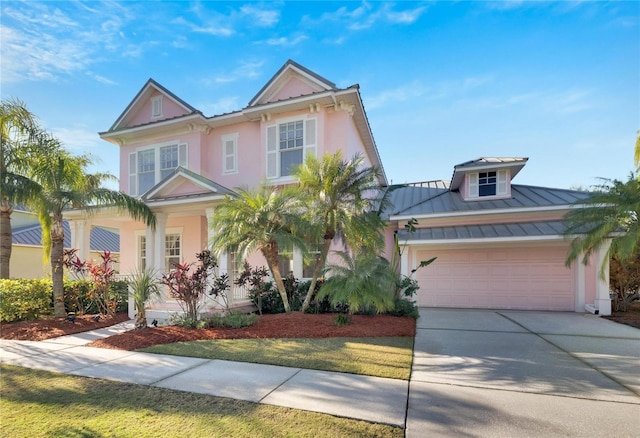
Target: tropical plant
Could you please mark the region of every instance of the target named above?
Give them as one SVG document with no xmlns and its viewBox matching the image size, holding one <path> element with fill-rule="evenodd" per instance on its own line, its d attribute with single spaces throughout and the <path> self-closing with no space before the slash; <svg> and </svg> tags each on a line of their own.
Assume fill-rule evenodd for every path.
<svg viewBox="0 0 640 438">
<path fill-rule="evenodd" d="M 325 265 L 332 242 L 337 237 L 350 247 L 355 248 L 366 246 L 375 249 L 379 248 L 384 244 L 382 234 L 385 224 L 375 210 L 380 198 L 380 189 L 378 181 L 379 170 L 374 167 L 366 167 L 362 156 L 356 155 L 350 160 L 343 160 L 340 150 L 334 154 L 327 154 L 321 160 L 311 155 L 307 156 L 303 165 L 299 166 L 293 175 L 299 180 L 299 187 L 304 200 L 308 222 L 314 226 L 306 231 L 315 231 L 315 239 L 322 242 L 321 248 L 313 263 L 312 278 L 301 311 L 305 312 L 309 306 L 315 289 L 315 285 Z"/>
<path fill-rule="evenodd" d="M 140 329 L 147 328 L 147 323 L 145 307 L 150 300 L 160 296 L 160 289 L 158 285 L 158 275 L 153 269 L 145 269 L 143 270 L 136 270 L 130 277 L 128 282 L 129 286 L 129 294 L 133 300 L 134 306 L 136 312 L 135 317 L 135 329 Z"/>
<path fill-rule="evenodd" d="M 0 278 L 10 278 L 10 261 L 12 246 L 11 214 L 16 203 L 23 203 L 37 195 L 40 187 L 24 175 L 35 149 L 33 141 L 40 129 L 35 116 L 28 110 L 25 103 L 15 99 L 9 99 L 1 101 L 0 108 Z"/>
<path fill-rule="evenodd" d="M 102 184 L 106 181 L 114 179 L 112 175 L 104 173 L 88 174 L 87 169 L 93 162 L 88 155 L 74 156 L 64 149 L 56 138 L 48 135 L 40 138 L 38 143 L 46 146 L 50 153 L 41 153 L 32 157 L 32 164 L 28 176 L 40 185 L 41 191 L 38 197 L 29 201 L 29 205 L 37 212 L 41 226 L 45 259 L 51 260 L 55 315 L 60 318 L 66 315 L 63 300 L 63 277 L 64 243 L 63 212 L 67 209 L 81 209 L 87 214 L 93 214 L 99 211 L 99 207 L 110 207 L 127 212 L 136 220 L 143 220 L 148 226 L 155 227 L 155 215 L 146 204 L 121 192 L 103 188 Z"/>
<path fill-rule="evenodd" d="M 96 307 L 98 312 L 105 315 L 114 315 L 117 309 L 118 301 L 118 297 L 112 292 L 112 283 L 114 282 L 116 272 L 114 266 L 116 262 L 110 251 L 105 251 L 100 253 L 100 261 L 83 261 L 78 257 L 76 249 L 65 249 L 63 252 L 63 266 L 67 268 L 79 278 L 88 278 L 90 282 L 90 299 Z"/>
<path fill-rule="evenodd" d="M 212 223 L 214 237 L 211 243 L 213 249 L 217 253 L 237 251 L 238 260 L 243 260 L 249 254 L 257 250 L 264 256 L 277 288 L 283 301 L 284 307 L 287 314 L 291 311 L 283 279 L 278 263 L 280 248 L 287 246 L 304 249 L 304 242 L 296 236 L 296 229 L 304 229 L 301 215 L 300 203 L 290 190 L 263 185 L 254 192 L 239 188 L 237 197 L 227 197 L 215 208 Z"/>
<path fill-rule="evenodd" d="M 174 263 L 171 270 L 167 273 L 162 275 L 161 284 L 168 286 L 171 297 L 177 300 L 183 311 L 185 320 L 194 323 L 198 321 L 199 312 L 209 287 L 209 280 L 212 275 L 215 275 L 214 271 L 217 266 L 217 262 L 209 250 L 205 250 L 195 255 L 199 263 Z"/>
<path fill-rule="evenodd" d="M 614 293 L 613 306 L 615 311 L 627 311 L 629 304 L 640 299 L 640 252 L 639 252 L 623 263 L 619 261 L 615 255 L 610 259 L 610 290 Z"/>
<path fill-rule="evenodd" d="M 606 255 L 605 261 L 615 256 L 622 263 L 630 260 L 640 252 L 640 180 L 631 172 L 628 181 L 624 182 L 617 180 L 603 179 L 603 181 L 590 196 L 565 215 L 566 230 L 564 235 L 573 238 L 566 261 L 567 266 L 582 256 L 582 263 L 588 263 L 589 257 L 611 238 L 611 244 Z M 604 261 L 600 270 L 603 277 L 606 264 Z"/>
<path fill-rule="evenodd" d="M 328 296 L 333 307 L 343 304 L 348 305 L 350 315 L 358 311 L 373 309 L 377 313 L 394 309 L 394 300 L 393 287 L 394 279 L 389 268 L 389 263 L 386 259 L 366 250 L 360 249 L 355 255 L 345 251 L 336 251 L 337 255 L 340 259 L 340 263 L 327 265 L 327 279 L 317 295 L 318 300 Z"/>
</svg>

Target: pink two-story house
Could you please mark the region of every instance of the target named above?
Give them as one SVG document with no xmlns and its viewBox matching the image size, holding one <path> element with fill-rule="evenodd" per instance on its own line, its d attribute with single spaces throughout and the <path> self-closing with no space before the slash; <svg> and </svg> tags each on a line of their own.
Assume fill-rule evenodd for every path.
<svg viewBox="0 0 640 438">
<path fill-rule="evenodd" d="M 357 85 L 342 88 L 293 61 L 287 61 L 243 109 L 209 118 L 153 80 L 146 83 L 107 132 L 100 133 L 101 138 L 118 146 L 120 155 L 120 190 L 145 201 L 157 215 L 157 228 L 152 230 L 126 216 L 106 211 L 92 218 L 73 211 L 66 215 L 71 221 L 72 245 L 87 255 L 88 232 L 97 224 L 120 229 L 120 269 L 123 274 L 150 266 L 163 273 L 174 262 L 195 261 L 195 254 L 208 247 L 211 237 L 210 220 L 218 202 L 228 195 L 233 196 L 235 187 L 255 187 L 264 182 L 279 185 L 295 182 L 290 173 L 309 154 L 320 156 L 341 150 L 345 159 L 361 153 L 367 165 L 383 168 Z M 393 250 L 393 232 L 398 230 L 403 248 L 401 271 L 406 274 L 424 258 L 437 255 L 438 260 L 428 268 L 418 271 L 419 305 L 584 311 L 585 304 L 595 304 L 604 315 L 608 312 L 608 287 L 595 274 L 603 253 L 589 265 L 563 266 L 568 244 L 561 236 L 559 221 L 571 202 L 579 200 L 583 193 L 533 187 L 525 194 L 510 181 L 526 163 L 526 159 L 483 160 L 457 165 L 451 182 L 413 183 L 393 192 L 393 208 L 388 212 L 387 255 Z M 291 251 L 283 256 L 283 268 L 300 278 L 309 277 L 301 254 Z M 234 275 L 238 269 L 234 253 L 219 257 L 221 271 Z M 231 305 L 247 305 L 247 292 L 235 287 L 230 296 Z M 419 231 L 409 236 L 402 235 L 403 226 L 412 216 L 419 220 Z M 176 311 L 177 307 L 168 297 L 153 306 L 157 312 Z M 523 229 L 508 237 L 501 227 L 512 229 L 512 224 L 520 224 Z M 256 253 L 248 260 L 254 265 L 266 264 Z M 531 223 L 546 226 L 540 233 L 529 228 Z M 538 199 L 545 190 L 553 199 L 546 202 Z M 379 182 L 384 187 L 387 183 L 383 172 Z"/>
</svg>

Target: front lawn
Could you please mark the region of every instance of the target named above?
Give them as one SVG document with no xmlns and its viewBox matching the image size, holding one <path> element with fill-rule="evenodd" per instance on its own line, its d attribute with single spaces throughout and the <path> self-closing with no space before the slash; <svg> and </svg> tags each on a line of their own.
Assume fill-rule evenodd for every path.
<svg viewBox="0 0 640 438">
<path fill-rule="evenodd" d="M 413 338 L 407 337 L 380 337 L 374 338 L 257 339 L 206 340 L 158 345 L 140 350 L 145 352 L 213 359 L 217 359 L 277 365 L 300 368 L 340 372 L 408 380 L 411 373 Z"/>
<path fill-rule="evenodd" d="M 2 425 L 2 436 L 55 437 L 283 437 L 313 437 L 317 436 L 354 437 L 401 437 L 405 434 L 401 428 L 336 417 L 329 415 L 229 399 L 124 383 L 64 375 L 50 372 L 9 366 L 0 366 L 0 421 Z"/>
</svg>

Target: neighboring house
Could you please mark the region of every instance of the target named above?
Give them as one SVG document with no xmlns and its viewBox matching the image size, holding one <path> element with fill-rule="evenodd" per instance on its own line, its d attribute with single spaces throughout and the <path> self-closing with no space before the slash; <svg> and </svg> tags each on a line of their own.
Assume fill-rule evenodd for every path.
<svg viewBox="0 0 640 438">
<path fill-rule="evenodd" d="M 42 231 L 36 215 L 22 208 L 17 208 L 13 213 L 11 218 L 12 224 L 12 252 L 10 264 L 11 278 L 38 278 L 51 276 L 51 265 L 43 261 Z M 90 252 L 84 256 L 82 260 L 100 260 L 100 252 L 109 251 L 115 255 L 115 259 L 118 261 L 120 241 L 118 233 L 110 229 L 96 227 L 91 230 L 90 239 Z M 65 233 L 64 248 L 71 248 L 72 233 L 69 221 L 65 220 L 63 224 Z M 118 270 L 118 262 L 114 267 Z"/>
<path fill-rule="evenodd" d="M 433 181 L 406 185 L 392 192 L 393 211 L 389 215 L 393 230 L 397 230 L 400 244 L 407 243 L 402 259 L 402 271 L 406 275 L 422 261 L 437 257 L 433 264 L 416 272 L 415 277 L 421 286 L 416 299 L 420 306 L 551 310 L 583 312 L 586 304 L 598 308 L 601 314 L 611 314 L 608 280 L 599 278 L 598 271 L 607 249 L 603 247 L 587 266 L 577 262 L 566 268 L 565 263 L 570 243 L 564 236 L 563 215 L 588 196 L 587 192 L 511 184 L 512 180 L 525 165 L 528 158 L 481 158 L 454 166 L 452 181 Z M 403 227 L 411 217 L 418 221 L 416 232 L 408 233 Z"/>
<path fill-rule="evenodd" d="M 89 230 L 98 224 L 120 229 L 121 255 L 120 264 L 123 274 L 147 267 L 164 272 L 175 262 L 195 262 L 195 254 L 208 247 L 212 237 L 210 223 L 216 204 L 237 187 L 255 187 L 264 182 L 278 186 L 295 182 L 290 172 L 309 154 L 320 156 L 341 150 L 345 159 L 361 153 L 367 166 L 382 167 L 357 85 L 342 88 L 293 61 L 287 61 L 243 109 L 209 118 L 150 78 L 107 132 L 100 133 L 101 138 L 120 147 L 120 190 L 145 201 L 158 216 L 155 230 L 114 211 L 87 218 L 79 211 L 64 213 L 74 226 L 72 246 L 86 251 Z M 567 244 L 559 235 L 561 229 L 547 230 L 558 224 L 569 203 L 585 195 L 578 192 L 511 186 L 511 180 L 525 163 L 526 159 L 477 160 L 456 167 L 451 185 L 441 182 L 408 185 L 392 193 L 395 204 L 387 236 L 387 255 L 393 252 L 393 230 L 402 230 L 407 218 L 418 218 L 420 230 L 412 236 L 399 236 L 410 240 L 402 258 L 402 271 L 407 274 L 420 260 L 433 254 L 439 257 L 435 264 L 417 273 L 421 288 L 417 299 L 420 305 L 475 307 L 534 308 L 583 311 L 582 302 L 595 302 L 605 314 L 606 306 L 602 299 L 601 283 L 595 282 L 595 266 L 564 268 Z M 285 250 L 283 268 L 302 278 L 308 268 L 299 252 Z M 222 270 L 233 278 L 238 271 L 235 254 L 225 254 L 218 260 Z M 176 303 L 167 298 L 153 305 L 149 317 L 177 309 Z M 231 305 L 244 305 L 249 301 L 245 291 L 235 286 L 230 295 Z M 253 254 L 248 261 L 253 265 L 266 265 L 260 254 Z M 520 231 L 505 223 L 522 223 Z M 386 177 L 381 173 L 379 184 L 387 186 Z M 544 224 L 544 229 L 535 231 L 533 223 Z M 514 234 L 508 237 L 502 227 Z"/>
</svg>

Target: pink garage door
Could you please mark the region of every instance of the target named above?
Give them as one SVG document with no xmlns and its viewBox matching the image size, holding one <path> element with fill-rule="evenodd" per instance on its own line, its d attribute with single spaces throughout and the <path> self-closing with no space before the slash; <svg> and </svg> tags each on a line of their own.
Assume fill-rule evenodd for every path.
<svg viewBox="0 0 640 438">
<path fill-rule="evenodd" d="M 416 276 L 420 286 L 417 298 L 418 305 L 433 307 L 460 307 L 573 311 L 575 307 L 575 273 L 564 265 L 568 247 L 520 247 L 444 250 L 417 250 L 417 260 L 426 260 L 435 256 L 439 257 L 434 263 L 417 271 Z"/>
</svg>

